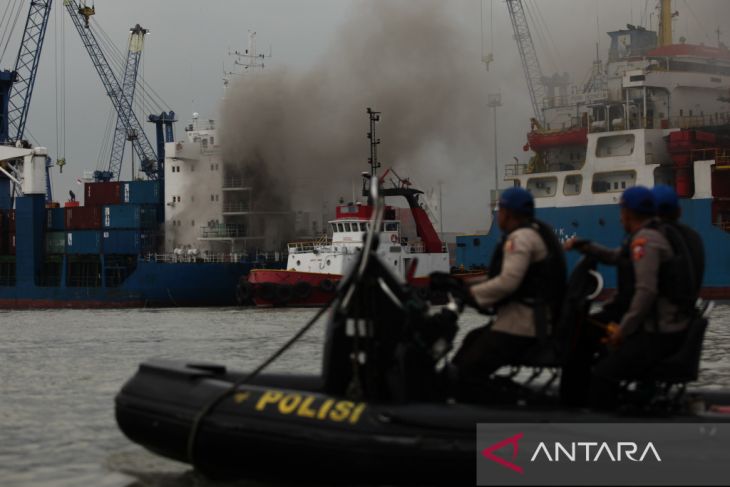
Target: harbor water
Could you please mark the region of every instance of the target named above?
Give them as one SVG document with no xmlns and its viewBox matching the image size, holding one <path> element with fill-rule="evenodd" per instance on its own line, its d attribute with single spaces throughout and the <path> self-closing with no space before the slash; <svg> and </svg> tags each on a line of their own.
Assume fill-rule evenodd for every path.
<svg viewBox="0 0 730 487">
<path fill-rule="evenodd" d="M 152 357 L 217 362 L 239 370 L 249 370 L 277 349 L 314 314 L 316 310 L 286 309 L 169 309 L 0 312 L 0 487 L 26 486 L 55 487 L 63 486 L 142 487 L 213 486 L 221 485 L 203 478 L 185 465 L 160 458 L 129 442 L 117 428 L 114 417 L 114 396 L 126 380 L 132 376 L 140 362 Z M 703 357 L 702 386 L 730 386 L 730 359 L 726 353 L 730 345 L 730 303 L 723 303 L 714 310 Z M 322 322 L 271 367 L 277 371 L 319 372 L 324 326 Z M 468 311 L 462 317 L 460 335 L 483 322 L 485 317 Z M 261 485 L 243 482 L 234 485 Z"/>
</svg>

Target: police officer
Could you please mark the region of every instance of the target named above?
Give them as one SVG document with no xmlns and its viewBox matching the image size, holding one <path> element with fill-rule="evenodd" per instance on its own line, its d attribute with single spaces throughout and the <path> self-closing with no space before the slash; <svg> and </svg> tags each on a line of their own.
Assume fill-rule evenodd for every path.
<svg viewBox="0 0 730 487">
<path fill-rule="evenodd" d="M 620 276 L 632 282 L 619 282 L 619 294 L 629 293 L 628 308 L 622 316 L 618 324 L 612 323 L 607 326 L 609 351 L 593 368 L 591 387 L 591 402 L 596 407 L 610 409 L 616 406 L 619 382 L 624 379 L 636 377 L 679 349 L 682 344 L 690 317 L 684 308 L 669 297 L 670 292 L 663 288 L 660 293 L 660 272 L 676 264 L 674 251 L 668 240 L 660 230 L 654 217 L 656 205 L 653 193 L 645 187 L 637 186 L 628 189 L 623 193 L 620 204 L 622 225 L 629 236 L 625 245 L 618 249 L 608 249 L 592 243 L 579 245 L 573 240 L 566 242 L 566 249 L 575 248 L 587 254 L 595 256 L 604 263 L 620 265 L 623 259 L 629 258 L 633 272 Z M 663 284 L 671 286 L 677 282 L 668 282 Z"/>
<path fill-rule="evenodd" d="M 692 258 L 696 288 L 694 293 L 698 296 L 703 280 L 705 265 L 705 254 L 703 242 L 700 236 L 695 230 L 679 221 L 681 214 L 681 210 L 678 197 L 675 191 L 672 187 L 665 185 L 656 185 L 652 191 L 654 195 L 657 211 L 657 215 L 663 223 L 677 230 L 682 237 L 685 244 Z"/>
<path fill-rule="evenodd" d="M 497 223 L 503 234 L 501 245 L 495 250 L 490 267 L 490 278 L 469 288 L 470 295 L 479 307 L 496 309 L 496 317 L 493 324 L 474 330 L 468 334 L 452 362 L 458 369 L 459 379 L 463 381 L 483 381 L 501 366 L 519 362 L 520 357 L 537 345 L 547 332 L 553 318 L 557 316 L 565 286 L 566 267 L 562 247 L 550 227 L 534 218 L 534 200 L 529 191 L 515 187 L 504 191 L 500 197 Z"/>
</svg>

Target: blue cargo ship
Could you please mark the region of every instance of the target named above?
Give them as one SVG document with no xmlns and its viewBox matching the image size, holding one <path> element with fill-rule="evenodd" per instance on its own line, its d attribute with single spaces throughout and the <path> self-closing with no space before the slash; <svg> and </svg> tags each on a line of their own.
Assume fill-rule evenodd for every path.
<svg viewBox="0 0 730 487">
<path fill-rule="evenodd" d="M 671 25 L 666 24 L 660 42 L 656 32 L 635 26 L 609 33 L 611 40 L 607 64 L 595 61 L 592 78 L 584 86 L 543 100 L 542 121 L 534 119 L 525 150 L 533 151 L 528 164 L 512 164 L 505 167 L 504 178 L 509 184 L 526 188 L 535 196 L 537 217 L 551 224 L 562 240 L 576 235 L 616 248 L 625 235 L 619 220 L 618 201 L 623 190 L 634 185 L 668 184 L 674 187 L 681 199 L 683 221 L 697 230 L 703 238 L 707 256 L 702 295 L 709 298 L 730 299 L 730 130 L 730 51 L 725 47 L 671 43 Z M 500 232 L 493 218 L 489 231 L 483 234 L 457 236 L 456 265 L 466 269 L 487 268 L 492 251 L 500 240 Z M 607 287 L 615 287 L 615 271 L 603 268 Z M 577 256 L 571 253 L 569 263 L 574 264 Z M 491 202 L 498 201 L 496 191 Z"/>
<path fill-rule="evenodd" d="M 0 228 L 0 308 L 77 308 L 167 306 L 227 306 L 236 304 L 235 288 L 238 282 L 254 266 L 252 258 L 231 254 L 224 256 L 156 254 L 161 242 L 156 215 L 157 206 L 133 203 L 101 206 L 102 221 L 99 229 L 67 229 L 65 216 L 71 208 L 46 208 L 45 195 L 27 193 L 15 199 L 15 210 L 4 210 Z M 144 181 L 145 185 L 158 185 L 157 181 Z M 80 225 L 93 222 L 74 222 Z"/>
</svg>

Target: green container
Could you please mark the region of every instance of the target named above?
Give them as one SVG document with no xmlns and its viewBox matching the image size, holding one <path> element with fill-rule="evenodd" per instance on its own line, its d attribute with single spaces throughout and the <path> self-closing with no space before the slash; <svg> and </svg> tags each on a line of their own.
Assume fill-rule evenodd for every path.
<svg viewBox="0 0 730 487">
<path fill-rule="evenodd" d="M 46 235 L 46 254 L 61 254 L 65 253 L 66 247 L 66 232 L 48 232 Z"/>
</svg>

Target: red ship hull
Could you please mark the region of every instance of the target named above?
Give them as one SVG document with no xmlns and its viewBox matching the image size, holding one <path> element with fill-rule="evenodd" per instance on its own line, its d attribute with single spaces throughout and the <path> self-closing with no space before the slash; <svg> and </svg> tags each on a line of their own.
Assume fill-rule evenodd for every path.
<svg viewBox="0 0 730 487">
<path fill-rule="evenodd" d="M 320 307 L 329 303 L 333 298 L 342 275 L 314 273 L 287 270 L 255 269 L 250 271 L 246 288 L 242 291 L 245 297 L 259 307 L 285 306 L 302 307 Z M 429 283 L 429 277 L 411 278 L 410 283 L 414 288 L 427 290 Z M 469 279 L 486 275 L 482 272 L 474 272 L 455 275 L 463 279 Z"/>
</svg>

